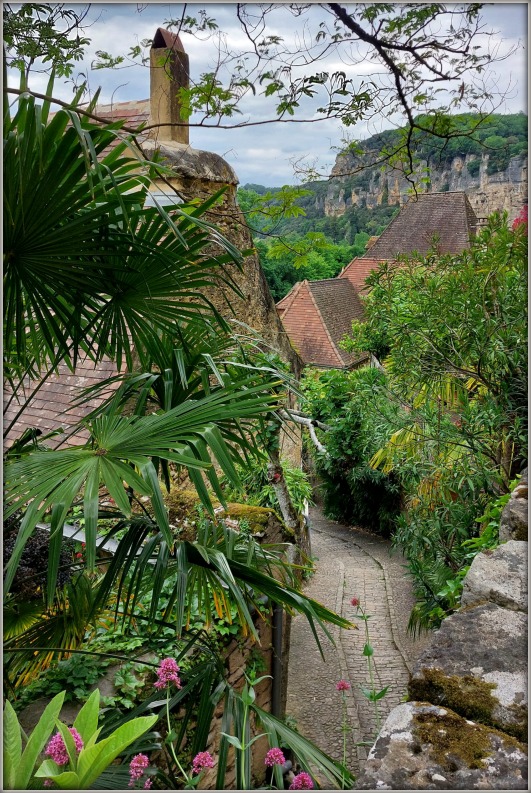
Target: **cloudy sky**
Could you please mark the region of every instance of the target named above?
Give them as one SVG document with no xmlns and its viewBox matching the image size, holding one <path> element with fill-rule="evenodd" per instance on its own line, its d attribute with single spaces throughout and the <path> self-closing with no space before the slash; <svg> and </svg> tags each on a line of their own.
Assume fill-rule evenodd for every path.
<svg viewBox="0 0 531 793">
<path fill-rule="evenodd" d="M 252 183 L 274 186 L 297 183 L 293 163 L 303 160 L 310 165 L 314 164 L 325 174 L 335 161 L 334 147 L 339 147 L 345 131 L 337 120 L 301 124 L 271 124 L 231 130 L 194 128 L 190 131 L 191 146 L 216 152 L 225 157 L 238 174 L 241 184 Z M 98 49 L 115 55 L 127 53 L 130 47 L 154 35 L 157 27 L 165 25 L 166 20 L 180 17 L 183 5 L 150 2 L 140 4 L 122 3 L 94 3 L 86 20 L 91 22 L 87 34 L 93 40 L 78 71 L 88 72 L 90 87 L 102 87 L 101 102 L 147 99 L 149 95 L 149 69 L 139 64 L 113 70 L 91 70 Z M 488 41 L 503 60 L 495 67 L 491 86 L 507 95 L 498 112 L 527 112 L 527 3 L 493 3 L 483 9 L 485 32 L 494 31 L 492 36 L 482 35 L 478 42 L 484 47 Z M 272 15 L 268 33 L 280 35 L 296 52 L 312 30 L 314 35 L 319 21 L 327 18 L 326 13 L 316 5 L 310 11 L 306 22 L 281 8 Z M 187 12 L 194 15 L 203 7 L 226 35 L 226 46 L 235 49 L 245 41 L 237 19 L 234 3 L 199 4 L 191 3 Z M 201 41 L 183 33 L 181 38 L 190 59 L 191 80 L 197 80 L 203 72 L 210 71 L 216 58 L 216 39 Z M 377 68 L 368 56 L 354 68 L 345 57 L 339 61 L 337 54 L 328 57 L 319 68 L 328 71 L 344 70 L 359 83 L 373 77 Z M 273 117 L 273 104 L 268 104 L 263 96 L 249 97 L 242 106 L 242 114 L 228 122 L 261 121 Z M 349 128 L 350 137 L 362 138 L 391 125 L 381 118 Z M 63 100 L 72 97 L 72 86 L 57 84 L 55 94 Z M 46 83 L 44 75 L 35 74 L 29 86 L 38 91 L 44 90 Z M 316 105 L 301 106 L 307 117 L 312 118 Z"/>
</svg>

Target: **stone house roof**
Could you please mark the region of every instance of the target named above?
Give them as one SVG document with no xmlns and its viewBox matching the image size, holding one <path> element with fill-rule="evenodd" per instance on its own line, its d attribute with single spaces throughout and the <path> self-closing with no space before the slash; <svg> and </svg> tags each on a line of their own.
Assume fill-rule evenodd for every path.
<svg viewBox="0 0 531 793">
<path fill-rule="evenodd" d="M 65 432 L 46 441 L 46 445 L 54 448 L 62 443 L 73 427 L 91 411 L 101 404 L 102 399 L 93 399 L 83 405 L 73 406 L 73 402 L 80 394 L 81 390 L 95 385 L 104 379 L 116 375 L 117 371 L 115 363 L 105 358 L 96 366 L 88 358 L 78 362 L 75 373 L 71 372 L 65 364 L 59 365 L 57 374 L 51 375 L 24 408 L 23 413 L 5 436 L 4 445 L 8 448 L 13 442 L 26 428 L 35 428 L 44 435 L 60 428 Z M 21 406 L 27 397 L 23 390 L 19 401 L 7 391 L 4 396 L 5 413 L 4 418 L 4 427 L 8 427 L 15 418 Z M 87 441 L 88 433 L 85 429 L 70 437 L 69 443 L 81 443 Z M 27 384 L 28 396 L 38 383 L 34 381 L 32 385 Z"/>
<path fill-rule="evenodd" d="M 277 310 L 289 338 L 306 365 L 346 368 L 362 364 L 369 356 L 355 358 L 338 347 L 341 338 L 351 330 L 352 320 L 364 320 L 364 310 L 360 295 L 367 290 L 366 277 L 384 261 L 395 261 L 399 255 L 416 254 L 425 255 L 434 247 L 441 254 L 457 254 L 468 248 L 476 232 L 478 221 L 464 191 L 421 194 L 409 200 L 378 238 L 373 241 L 364 256 L 353 259 L 335 279 L 298 282 L 277 305 Z"/>
<path fill-rule="evenodd" d="M 363 362 L 369 356 L 356 356 L 339 348 L 339 342 L 351 329 L 352 319 L 363 319 L 363 307 L 356 290 L 348 279 L 326 279 L 322 280 L 298 282 L 293 288 L 276 306 L 290 340 L 304 362 L 322 367 L 339 368 L 350 368 Z"/>
<path fill-rule="evenodd" d="M 457 254 L 468 248 L 472 239 L 475 235 L 478 221 L 465 192 L 452 192 L 420 194 L 408 201 L 370 248 L 370 258 L 380 261 L 391 261 L 400 255 L 416 253 L 423 255 L 427 254 L 435 243 L 437 251 L 441 254 Z"/>
<path fill-rule="evenodd" d="M 366 292 L 368 288 L 365 281 L 372 271 L 377 268 L 381 260 L 376 258 L 356 257 L 339 273 L 338 278 L 344 279 L 348 279 L 358 293 Z"/>
</svg>

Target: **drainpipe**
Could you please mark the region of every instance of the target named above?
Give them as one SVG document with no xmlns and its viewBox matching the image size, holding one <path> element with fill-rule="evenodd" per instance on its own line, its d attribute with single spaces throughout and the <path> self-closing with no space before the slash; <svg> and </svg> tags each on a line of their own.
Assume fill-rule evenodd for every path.
<svg viewBox="0 0 531 793">
<path fill-rule="evenodd" d="M 278 718 L 282 718 L 282 688 L 283 676 L 282 649 L 283 627 L 283 609 L 279 604 L 273 603 L 272 626 L 272 645 L 273 649 L 272 666 L 272 688 L 271 711 L 272 715 Z"/>
</svg>

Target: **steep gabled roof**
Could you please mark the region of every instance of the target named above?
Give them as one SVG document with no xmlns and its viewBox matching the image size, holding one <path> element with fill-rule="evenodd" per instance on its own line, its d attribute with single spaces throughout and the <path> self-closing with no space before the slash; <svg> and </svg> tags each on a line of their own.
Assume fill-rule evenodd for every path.
<svg viewBox="0 0 531 793">
<path fill-rule="evenodd" d="M 367 286 L 365 280 L 373 270 L 377 269 L 381 260 L 372 258 L 358 257 L 350 262 L 341 272 L 338 277 L 348 279 L 355 289 L 360 293 L 367 290 Z"/>
<path fill-rule="evenodd" d="M 465 193 L 461 191 L 452 192 L 419 194 L 408 201 L 371 247 L 364 258 L 381 261 L 392 261 L 399 255 L 410 254 L 415 252 L 425 256 L 433 246 L 434 238 L 437 238 L 436 250 L 441 254 L 457 254 L 468 248 L 476 232 L 477 219 Z"/>
<path fill-rule="evenodd" d="M 357 356 L 339 349 L 339 342 L 351 329 L 352 319 L 363 319 L 363 308 L 355 289 L 348 279 L 326 279 L 318 281 L 308 281 L 298 282 L 286 296 L 277 305 L 284 326 L 291 341 L 305 363 L 323 367 L 342 368 L 350 367 L 364 360 L 365 356 Z"/>
</svg>

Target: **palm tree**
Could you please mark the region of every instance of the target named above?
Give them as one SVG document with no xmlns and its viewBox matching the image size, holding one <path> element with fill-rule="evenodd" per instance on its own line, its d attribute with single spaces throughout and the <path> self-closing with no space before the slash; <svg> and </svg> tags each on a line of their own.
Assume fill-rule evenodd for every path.
<svg viewBox="0 0 531 793">
<path fill-rule="evenodd" d="M 53 603 L 64 521 L 73 503 L 81 496 L 84 508 L 87 570 L 94 570 L 98 542 L 99 491 L 104 487 L 131 528 L 121 546 L 120 565 L 112 566 L 114 579 L 104 587 L 106 593 L 132 566 L 154 564 L 163 571 L 174 562 L 199 567 L 220 592 L 228 586 L 243 612 L 251 587 L 273 594 L 276 601 L 305 611 L 311 620 L 345 621 L 304 598 L 294 587 L 282 586 L 251 564 L 216 551 L 204 552 L 175 540 L 164 506 L 158 472 L 172 464 L 186 468 L 207 510 L 213 509 L 203 473 L 219 498 L 216 465 L 232 483 L 239 484 L 235 465 L 259 453 L 248 422 L 271 415 L 280 403 L 276 391 L 279 379 L 271 369 L 227 368 L 221 374 L 208 350 L 226 343 L 227 323 L 199 290 L 213 284 L 234 288 L 226 264 L 241 265 L 241 254 L 201 217 L 215 197 L 201 206 L 145 207 L 145 202 L 155 165 L 128 152 L 129 138 L 121 139 L 119 122 L 102 126 L 76 114 L 75 106 L 50 116 L 49 102 L 40 107 L 30 95 L 21 96 L 13 113 L 5 107 L 5 140 L 5 341 L 6 377 L 15 392 L 24 380 L 38 383 L 64 361 L 74 370 L 81 354 L 98 361 L 105 355 L 132 369 L 134 350 L 139 368 L 151 372 L 150 394 L 159 397 L 158 411 L 148 414 L 143 408 L 124 414 L 124 389 L 103 412 L 87 419 L 88 442 L 64 449 L 19 450 L 6 464 L 6 518 L 26 504 L 12 556 L 6 568 L 5 591 L 9 590 L 27 540 L 43 517 L 50 515 L 50 547 L 47 590 L 49 607 Z M 149 551 L 138 556 L 131 494 L 151 499 Z M 170 375 L 161 365 L 170 338 L 175 366 Z M 141 404 L 147 405 L 147 392 L 140 390 Z M 235 578 L 242 582 L 244 594 L 239 595 Z"/>
</svg>

